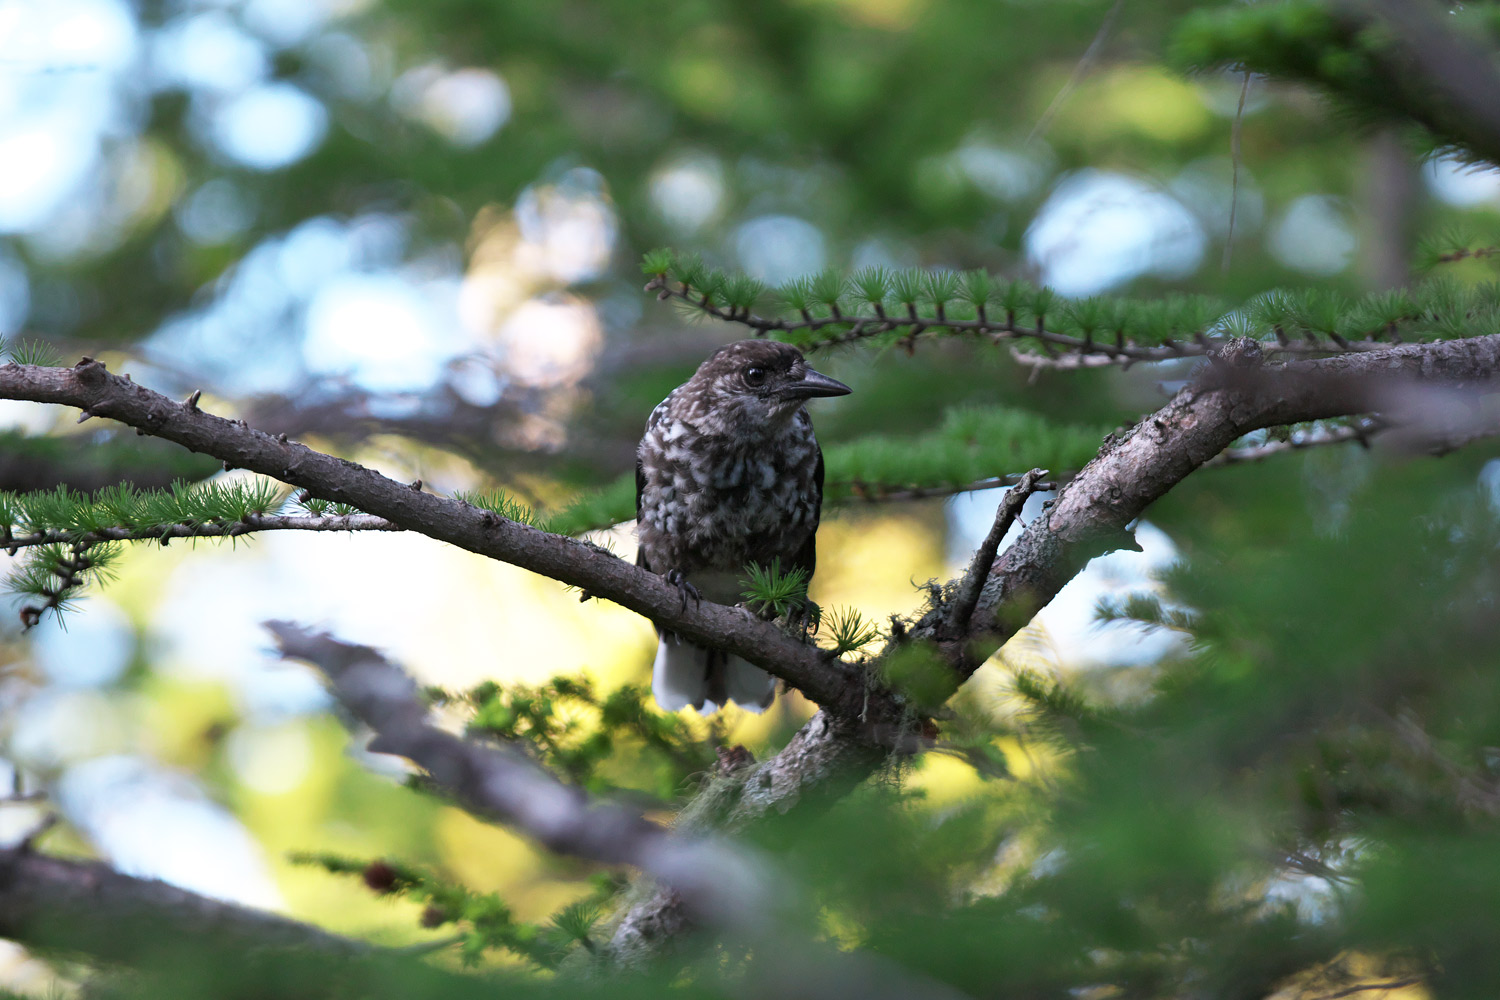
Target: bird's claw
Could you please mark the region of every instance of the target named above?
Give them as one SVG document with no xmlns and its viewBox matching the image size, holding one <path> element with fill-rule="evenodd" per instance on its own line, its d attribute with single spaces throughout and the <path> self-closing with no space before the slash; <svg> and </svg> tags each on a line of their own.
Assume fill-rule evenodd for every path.
<svg viewBox="0 0 1500 1000">
<path fill-rule="evenodd" d="M 701 595 L 697 588 L 690 582 L 682 571 L 674 569 L 664 574 L 665 580 L 678 589 L 681 600 L 681 611 L 686 612 L 688 598 L 692 599 L 696 608 L 701 605 Z"/>
<path fill-rule="evenodd" d="M 811 634 L 816 634 L 821 622 L 821 607 L 804 595 L 801 599 L 792 603 L 787 612 L 787 629 L 805 639 Z"/>
</svg>

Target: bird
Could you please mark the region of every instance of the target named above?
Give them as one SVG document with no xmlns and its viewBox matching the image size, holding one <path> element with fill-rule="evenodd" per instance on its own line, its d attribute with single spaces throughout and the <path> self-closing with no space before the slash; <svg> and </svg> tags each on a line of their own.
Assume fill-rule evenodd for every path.
<svg viewBox="0 0 1500 1000">
<path fill-rule="evenodd" d="M 739 603 L 748 564 L 814 571 L 824 478 L 824 461 L 804 402 L 813 398 L 850 394 L 850 387 L 811 368 L 797 347 L 777 341 L 754 339 L 727 344 L 713 353 L 651 412 L 636 455 L 638 564 L 677 585 L 685 600 L 704 598 L 723 604 Z M 696 646 L 658 627 L 658 644 L 651 687 L 658 705 L 671 712 L 691 706 L 707 715 L 731 701 L 758 715 L 775 699 L 775 678 L 737 656 Z"/>
</svg>

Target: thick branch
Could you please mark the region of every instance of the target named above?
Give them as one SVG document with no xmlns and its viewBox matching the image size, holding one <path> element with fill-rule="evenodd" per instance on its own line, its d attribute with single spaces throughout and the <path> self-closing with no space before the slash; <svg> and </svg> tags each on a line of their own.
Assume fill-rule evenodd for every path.
<svg viewBox="0 0 1500 1000">
<path fill-rule="evenodd" d="M 678 590 L 659 577 L 596 546 L 538 530 L 465 503 L 420 492 L 369 469 L 200 410 L 195 404 L 179 403 L 107 372 L 103 364 L 89 358 L 72 369 L 0 364 L 0 398 L 21 399 L 77 406 L 94 416 L 111 418 L 193 450 L 309 490 L 315 497 L 342 502 L 405 528 L 553 578 L 616 602 L 699 644 L 728 650 L 775 674 L 821 705 L 855 711 L 864 690 L 853 667 L 827 657 L 744 610 L 704 602 L 683 604 Z"/>
<path fill-rule="evenodd" d="M 1022 626 L 1030 613 L 1048 602 L 1088 558 L 1122 544 L 1127 526 L 1187 475 L 1210 461 L 1241 435 L 1263 428 L 1390 409 L 1416 387 L 1442 388 L 1477 383 L 1492 383 L 1500 373 L 1500 333 L 1468 339 L 1398 346 L 1381 351 L 1262 366 L 1254 341 L 1236 341 L 1208 375 L 1212 382 L 1187 388 L 1120 438 L 1109 440 L 1099 454 L 1068 483 L 994 566 L 974 620 L 988 625 L 992 644 L 997 646 Z M 936 630 L 937 620 L 923 623 L 927 631 Z M 1004 608 L 1003 622 L 995 617 Z"/>
<path fill-rule="evenodd" d="M 48 857 L 23 848 L 0 849 L 0 936 L 32 946 L 59 949 L 106 961 L 135 962 L 152 940 L 174 939 L 198 942 L 213 941 L 215 945 L 280 949 L 302 949 L 343 956 L 370 954 L 368 946 L 283 917 L 215 900 L 158 881 L 125 876 L 102 863 Z"/>
</svg>

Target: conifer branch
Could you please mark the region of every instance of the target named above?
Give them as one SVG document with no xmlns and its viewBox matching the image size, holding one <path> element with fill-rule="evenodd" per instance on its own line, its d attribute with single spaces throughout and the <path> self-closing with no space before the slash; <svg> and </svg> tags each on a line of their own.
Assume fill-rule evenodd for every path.
<svg viewBox="0 0 1500 1000">
<path fill-rule="evenodd" d="M 387 519 L 365 514 L 340 515 L 251 515 L 232 522 L 177 524 L 164 527 L 109 527 L 82 532 L 52 529 L 0 538 L 0 547 L 14 551 L 39 546 L 62 543 L 88 546 L 115 541 L 155 541 L 164 544 L 169 540 L 200 538 L 234 538 L 267 531 L 356 532 L 366 531 L 395 532 L 406 530 Z"/>
<path fill-rule="evenodd" d="M 1139 363 L 1211 357 L 1228 345 L 1229 338 L 1205 336 L 1191 343 L 1178 343 L 1169 348 L 1144 348 L 1104 353 L 1089 353 L 1082 351 L 1057 355 L 1037 354 L 1014 347 L 1010 349 L 1011 357 L 1018 363 L 1035 370 L 1070 371 L 1117 367 L 1127 369 Z M 1300 341 L 1281 343 L 1264 342 L 1263 347 L 1268 353 L 1293 357 L 1323 356 L 1380 350 L 1390 347 L 1395 340 L 1380 341 L 1371 339 L 1353 340 L 1342 338 L 1339 342 L 1331 343 Z"/>
<path fill-rule="evenodd" d="M 1392 426 L 1381 417 L 1364 417 L 1344 426 L 1319 429 L 1283 440 L 1268 441 L 1260 444 L 1227 449 L 1207 463 L 1205 467 L 1233 465 L 1259 461 L 1290 451 L 1299 451 L 1323 446 L 1343 444 L 1352 442 L 1368 446 L 1370 439 Z"/>
<path fill-rule="evenodd" d="M 1029 326 L 1011 314 L 1003 318 L 918 317 L 913 313 L 907 316 L 847 314 L 816 316 L 805 310 L 799 319 L 769 318 L 744 309 L 722 307 L 696 293 L 692 286 L 673 287 L 664 276 L 649 280 L 644 288 L 666 298 L 676 299 L 713 318 L 749 328 L 759 337 L 780 334 L 819 334 L 830 329 L 838 331 L 825 336 L 802 337 L 793 341 L 807 352 L 859 342 L 887 334 L 895 334 L 909 350 L 918 338 L 944 332 L 985 337 L 995 343 L 1028 340 L 1065 351 L 1067 356 L 1053 359 L 1017 352 L 1017 359 L 1029 365 L 1065 368 L 1097 367 L 1210 356 L 1223 348 L 1230 338 L 1211 334 L 1209 327 L 1182 328 L 1160 346 L 1142 346 L 1119 337 L 1110 342 L 1096 341 L 1091 335 L 1075 336 L 1046 327 L 1041 320 Z M 1391 345 L 1377 338 L 1391 332 L 1391 324 L 1381 324 L 1362 338 L 1331 337 L 1327 342 L 1313 340 L 1266 343 L 1268 352 L 1292 355 L 1319 355 L 1378 350 Z"/>
</svg>

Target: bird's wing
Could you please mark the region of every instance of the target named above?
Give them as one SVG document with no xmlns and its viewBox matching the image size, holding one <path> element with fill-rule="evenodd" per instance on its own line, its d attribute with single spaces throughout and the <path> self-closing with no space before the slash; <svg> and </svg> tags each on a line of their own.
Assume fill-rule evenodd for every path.
<svg viewBox="0 0 1500 1000">
<path fill-rule="evenodd" d="M 804 543 L 790 562 L 790 566 L 805 569 L 809 580 L 815 571 L 816 559 L 816 531 L 820 521 L 821 508 L 825 475 L 824 459 L 820 446 L 814 444 L 816 459 L 813 481 L 812 512 L 812 530 Z"/>
<path fill-rule="evenodd" d="M 645 475 L 641 461 L 638 456 L 635 468 L 636 498 L 636 507 L 638 523 L 641 511 L 641 503 L 645 482 Z M 641 545 L 638 549 L 636 564 L 649 570 L 651 569 L 645 551 L 645 546 Z"/>
</svg>

